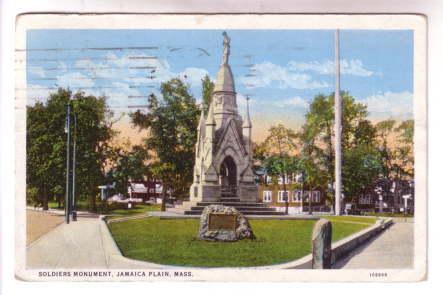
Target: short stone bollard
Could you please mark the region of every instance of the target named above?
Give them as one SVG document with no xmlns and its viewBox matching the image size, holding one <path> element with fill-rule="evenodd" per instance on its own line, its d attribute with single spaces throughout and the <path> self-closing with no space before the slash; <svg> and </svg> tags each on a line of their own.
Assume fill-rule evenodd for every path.
<svg viewBox="0 0 443 295">
<path fill-rule="evenodd" d="M 332 226 L 331 222 L 325 219 L 320 219 L 315 225 L 313 230 L 312 239 L 312 269 L 331 269 L 331 250 L 332 230 Z"/>
</svg>

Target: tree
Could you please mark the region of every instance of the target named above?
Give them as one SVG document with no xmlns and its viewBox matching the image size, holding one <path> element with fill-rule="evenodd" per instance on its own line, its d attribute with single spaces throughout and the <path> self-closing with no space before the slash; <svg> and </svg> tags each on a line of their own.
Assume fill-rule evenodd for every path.
<svg viewBox="0 0 443 295">
<path fill-rule="evenodd" d="M 93 212 L 97 212 L 96 198 L 99 193 L 98 186 L 105 182 L 105 173 L 110 160 L 110 154 L 113 148 L 111 144 L 111 140 L 117 133 L 112 128 L 114 121 L 111 120 L 113 114 L 107 106 L 105 97 L 97 97 L 85 94 L 81 92 L 77 92 L 73 97 L 72 102 L 72 112 L 77 116 L 77 132 L 76 175 L 76 189 L 80 198 L 87 198 L 89 211 Z M 70 128 L 74 128 L 73 123 Z"/>
<path fill-rule="evenodd" d="M 132 124 L 142 129 L 148 129 L 150 134 L 144 141 L 145 148 L 155 154 L 156 160 L 152 167 L 158 167 L 155 174 L 162 180 L 164 192 L 163 203 L 163 211 L 166 200 L 166 191 L 170 191 L 176 198 L 182 198 L 186 196 L 190 185 L 192 181 L 194 161 L 194 149 L 197 136 L 197 129 L 199 114 L 199 110 L 194 98 L 189 94 L 187 86 L 179 79 L 175 78 L 161 84 L 161 92 L 162 96 L 160 100 L 153 94 L 149 95 L 147 112 L 143 112 L 139 110 L 131 114 Z"/>
<path fill-rule="evenodd" d="M 394 130 L 399 133 L 398 138 L 398 142 L 396 151 L 397 161 L 396 167 L 398 177 L 405 175 L 411 177 L 414 173 L 414 165 L 413 146 L 414 124 L 414 120 L 405 120 L 399 124 L 399 126 Z"/>
<path fill-rule="evenodd" d="M 207 113 L 212 99 L 212 95 L 214 88 L 214 83 L 213 83 L 208 75 L 205 75 L 203 79 L 202 80 L 202 105 L 204 112 L 205 116 Z"/>
<path fill-rule="evenodd" d="M 345 164 L 342 169 L 343 179 L 343 193 L 349 197 L 354 197 L 363 190 L 366 186 L 370 184 L 379 176 L 382 171 L 382 162 L 380 158 L 380 154 L 374 146 L 366 144 L 359 144 L 352 148 L 343 151 L 343 159 Z"/>
<path fill-rule="evenodd" d="M 381 121 L 376 124 L 377 136 L 379 143 L 379 149 L 381 160 L 383 164 L 382 168 L 384 177 L 389 178 L 391 172 L 393 167 L 393 163 L 392 162 L 395 156 L 393 150 L 391 150 L 388 144 L 388 138 L 390 134 L 392 134 L 395 124 L 395 120 L 390 119 L 388 120 Z"/>
<path fill-rule="evenodd" d="M 27 187 L 38 189 L 38 195 L 44 209 L 48 209 L 48 201 L 51 196 L 57 196 L 60 201 L 61 196 L 65 194 L 66 166 L 66 136 L 65 132 L 66 114 L 66 107 L 69 102 L 72 106 L 72 113 L 77 115 L 76 192 L 82 198 L 89 198 L 91 211 L 96 211 L 95 199 L 98 192 L 97 186 L 102 182 L 111 139 L 115 133 L 110 122 L 111 113 L 106 105 L 106 99 L 103 97 L 87 96 L 83 93 L 79 92 L 73 95 L 71 91 L 59 88 L 57 92 L 51 94 L 45 103 L 39 102 L 32 106 L 27 106 Z M 70 128 L 74 128 L 73 123 Z"/>
<path fill-rule="evenodd" d="M 267 155 L 273 155 L 272 161 L 268 161 L 268 167 L 266 168 L 271 168 L 279 174 L 281 178 L 283 183 L 283 187 L 285 203 L 285 211 L 288 215 L 288 193 L 286 187 L 286 180 L 291 168 L 289 158 L 290 153 L 294 152 L 296 147 L 296 133 L 291 129 L 284 127 L 281 123 L 276 126 L 272 126 L 269 130 L 269 134 L 263 143 L 266 148 Z"/>
<path fill-rule="evenodd" d="M 139 145 L 135 145 L 128 151 L 121 148 L 117 148 L 115 152 L 116 152 L 115 164 L 113 168 L 109 171 L 110 181 L 116 183 L 115 189 L 120 192 L 126 192 L 129 185 L 129 180 L 144 180 L 148 178 L 152 174 L 147 163 L 150 157 L 147 150 L 143 146 Z M 129 142 L 127 145 L 129 146 Z"/>
<path fill-rule="evenodd" d="M 313 183 L 323 184 L 323 186 L 331 188 L 333 186 L 335 170 L 334 144 L 334 92 L 328 96 L 322 95 L 317 95 L 311 103 L 306 117 L 306 121 L 301 130 L 298 136 L 302 145 L 302 155 L 306 162 L 313 168 L 311 178 Z M 375 130 L 371 123 L 367 118 L 368 113 L 366 106 L 360 103 L 356 102 L 354 98 L 346 92 L 341 93 L 343 103 L 342 120 L 342 150 L 344 155 L 343 159 L 342 170 L 343 179 L 351 178 L 356 171 L 352 171 L 349 167 L 353 167 L 353 169 L 365 169 L 363 164 L 364 160 L 355 158 L 359 155 L 363 157 L 362 153 L 357 152 L 366 148 L 370 150 L 374 143 Z M 350 183 L 344 181 L 343 186 L 344 195 L 351 194 L 355 191 L 349 187 Z M 369 184 L 367 179 L 363 179 L 357 178 L 362 181 L 356 184 L 361 187 Z"/>
</svg>

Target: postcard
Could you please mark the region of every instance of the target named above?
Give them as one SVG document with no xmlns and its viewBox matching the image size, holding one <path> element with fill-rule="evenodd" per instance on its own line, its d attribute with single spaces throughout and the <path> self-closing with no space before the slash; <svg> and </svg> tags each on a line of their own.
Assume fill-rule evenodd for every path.
<svg viewBox="0 0 443 295">
<path fill-rule="evenodd" d="M 16 277 L 25 281 L 307 281 L 368 281 L 372 282 L 419 281 L 427 278 L 427 207 L 426 20 L 423 16 L 409 15 L 189 14 L 24 14 L 17 17 L 15 60 L 16 120 Z"/>
</svg>

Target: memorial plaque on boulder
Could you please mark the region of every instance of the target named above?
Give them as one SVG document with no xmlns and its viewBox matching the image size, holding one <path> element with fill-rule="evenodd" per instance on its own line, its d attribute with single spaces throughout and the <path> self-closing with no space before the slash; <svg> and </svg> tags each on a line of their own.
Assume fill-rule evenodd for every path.
<svg viewBox="0 0 443 295">
<path fill-rule="evenodd" d="M 233 207 L 231 207 L 220 205 L 209 205 L 203 211 L 200 220 L 199 239 L 210 241 L 236 241 L 242 239 L 253 239 L 255 238 L 249 223 L 242 213 L 241 213 Z"/>
<path fill-rule="evenodd" d="M 210 213 L 209 216 L 209 230 L 228 230 L 235 231 L 236 227 L 237 214 L 215 213 Z"/>
</svg>

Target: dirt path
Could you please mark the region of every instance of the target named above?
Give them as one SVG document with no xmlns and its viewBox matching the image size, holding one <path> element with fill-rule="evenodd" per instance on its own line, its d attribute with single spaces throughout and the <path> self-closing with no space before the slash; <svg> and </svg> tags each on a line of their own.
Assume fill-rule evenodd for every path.
<svg viewBox="0 0 443 295">
<path fill-rule="evenodd" d="M 62 223 L 64 220 L 63 216 L 51 213 L 46 212 L 42 212 L 31 210 L 26 211 L 27 216 L 26 220 L 27 226 L 27 235 L 26 244 L 27 246 L 55 228 Z"/>
</svg>

